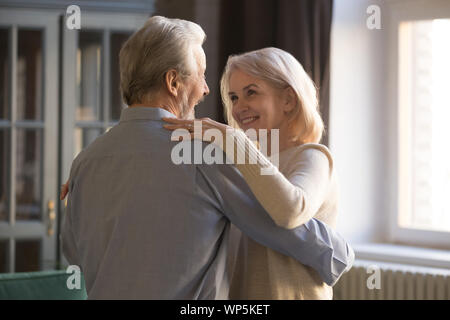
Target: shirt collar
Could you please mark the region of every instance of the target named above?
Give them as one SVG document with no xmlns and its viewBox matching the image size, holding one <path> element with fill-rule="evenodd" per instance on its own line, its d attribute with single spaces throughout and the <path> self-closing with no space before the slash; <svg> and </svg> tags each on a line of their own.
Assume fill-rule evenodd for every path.
<svg viewBox="0 0 450 320">
<path fill-rule="evenodd" d="M 170 112 L 161 108 L 157 107 L 128 107 L 122 110 L 120 120 L 120 122 L 130 121 L 137 120 L 160 120 L 164 117 L 171 118 L 176 118 L 176 116 Z"/>
</svg>

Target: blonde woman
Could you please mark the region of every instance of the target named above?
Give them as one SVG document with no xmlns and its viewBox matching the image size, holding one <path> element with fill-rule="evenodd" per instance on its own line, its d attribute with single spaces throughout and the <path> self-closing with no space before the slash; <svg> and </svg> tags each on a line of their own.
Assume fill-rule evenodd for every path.
<svg viewBox="0 0 450 320">
<path fill-rule="evenodd" d="M 236 164 L 254 194 L 277 225 L 290 229 L 300 226 L 313 217 L 335 228 L 338 202 L 338 190 L 331 152 L 323 145 L 319 144 L 324 128 L 323 122 L 319 114 L 316 89 L 314 84 L 298 61 L 289 53 L 277 48 L 266 48 L 230 57 L 221 80 L 221 93 L 229 124 L 235 128 L 207 119 L 201 119 L 203 131 L 213 128 L 218 129 L 223 133 L 231 132 L 237 148 L 249 154 L 256 153 L 261 161 L 255 164 Z M 236 259 L 230 292 L 230 299 L 332 299 L 332 288 L 321 279 L 316 271 L 286 256 L 259 244 L 242 234 Z M 266 141 L 271 141 L 271 129 L 279 129 L 279 153 L 268 148 L 268 156 L 263 155 L 243 132 L 249 129 L 268 129 L 269 136 Z M 178 128 L 192 128 L 193 120 L 182 120 L 172 118 L 164 120 L 170 123 L 164 126 L 172 131 Z M 261 169 L 273 170 L 271 175 L 261 175 Z M 279 168 L 269 161 L 278 156 Z M 222 146 L 227 155 L 233 156 Z"/>
</svg>

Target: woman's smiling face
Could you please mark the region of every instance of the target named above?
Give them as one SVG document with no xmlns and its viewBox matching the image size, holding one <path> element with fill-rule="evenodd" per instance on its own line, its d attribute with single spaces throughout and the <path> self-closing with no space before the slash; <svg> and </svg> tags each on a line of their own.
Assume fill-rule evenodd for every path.
<svg viewBox="0 0 450 320">
<path fill-rule="evenodd" d="M 232 103 L 232 113 L 233 117 L 243 131 L 245 131 L 251 128 L 256 130 L 261 129 L 285 129 L 288 119 L 284 110 L 283 96 L 282 94 L 283 90 L 272 87 L 268 82 L 254 77 L 237 69 L 231 73 L 229 84 L 229 97 Z"/>
</svg>

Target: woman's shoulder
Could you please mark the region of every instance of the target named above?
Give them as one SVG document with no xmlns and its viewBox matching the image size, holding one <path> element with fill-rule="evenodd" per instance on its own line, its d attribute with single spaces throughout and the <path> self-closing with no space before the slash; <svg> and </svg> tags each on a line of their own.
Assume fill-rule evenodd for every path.
<svg viewBox="0 0 450 320">
<path fill-rule="evenodd" d="M 328 164 L 331 173 L 333 170 L 333 163 L 334 165 L 333 157 L 328 147 L 322 144 L 314 143 L 305 143 L 307 144 L 302 144 L 298 146 L 291 148 L 290 152 L 290 160 L 295 162 L 298 161 L 313 161 L 315 162 L 320 159 L 328 160 Z"/>
<path fill-rule="evenodd" d="M 292 148 L 294 150 L 292 150 L 294 154 L 303 156 L 303 157 L 307 156 L 311 156 L 319 154 L 323 154 L 328 158 L 330 162 L 333 162 L 333 157 L 328 147 L 322 144 L 314 143 L 305 143 L 307 144 L 302 144 Z"/>
<path fill-rule="evenodd" d="M 331 156 L 331 153 L 328 147 L 322 144 L 316 143 L 304 143 L 306 144 L 297 145 L 299 146 L 295 147 L 299 152 L 302 152 L 308 150 L 316 150 L 321 151 L 321 152 Z"/>
</svg>

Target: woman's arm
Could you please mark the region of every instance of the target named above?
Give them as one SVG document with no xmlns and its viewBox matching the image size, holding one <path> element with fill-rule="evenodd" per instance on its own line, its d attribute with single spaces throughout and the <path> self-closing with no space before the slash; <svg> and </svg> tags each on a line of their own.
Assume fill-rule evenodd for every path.
<svg viewBox="0 0 450 320">
<path fill-rule="evenodd" d="M 299 147 L 295 159 L 287 178 L 262 154 L 251 140 L 241 131 L 209 119 L 202 119 L 202 138 L 206 137 L 203 133 L 209 129 L 219 129 L 227 140 L 217 144 L 233 162 L 244 178 L 255 196 L 277 225 L 289 229 L 295 228 L 303 224 L 314 216 L 324 201 L 331 182 L 332 174 L 332 159 L 328 149 L 324 146 L 316 144 L 309 144 Z M 163 119 L 172 124 L 163 126 L 170 130 L 182 128 L 193 129 L 193 120 Z M 243 164 L 238 162 L 238 154 L 244 155 L 246 160 Z M 255 157 L 259 160 L 249 164 L 250 156 Z M 231 142 L 227 139 L 233 139 L 232 148 L 226 146 Z M 269 175 L 260 174 L 264 171 L 273 173 Z"/>
<path fill-rule="evenodd" d="M 260 161 L 255 164 L 246 163 L 242 164 L 237 163 L 236 167 L 241 173 L 256 197 L 278 226 L 290 229 L 298 227 L 313 218 L 323 203 L 330 186 L 332 177 L 332 159 L 328 149 L 324 146 L 316 144 L 303 145 L 296 150 L 293 159 L 289 164 L 290 168 L 289 173 L 286 177 L 265 157 L 242 131 L 235 131 L 233 135 L 235 144 L 235 152 L 245 152 L 247 158 L 250 153 L 257 154 Z M 268 175 L 261 174 L 262 170 L 273 173 Z M 228 157 L 230 150 L 224 150 Z"/>
</svg>

